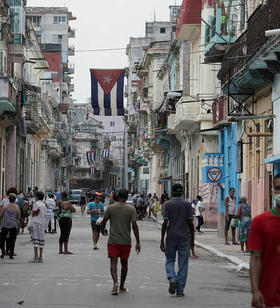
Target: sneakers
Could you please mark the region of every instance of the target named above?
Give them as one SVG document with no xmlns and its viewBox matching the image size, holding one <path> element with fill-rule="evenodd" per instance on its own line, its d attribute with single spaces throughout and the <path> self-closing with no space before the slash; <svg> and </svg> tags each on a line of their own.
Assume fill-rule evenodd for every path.
<svg viewBox="0 0 280 308">
<path fill-rule="evenodd" d="M 184 297 L 184 293 L 177 293 L 176 296 L 179 297 Z"/>
<path fill-rule="evenodd" d="M 33 259 L 28 262 L 30 263 L 39 263 L 39 259 L 35 258 L 33 258 Z"/>
<path fill-rule="evenodd" d="M 169 290 L 168 290 L 170 294 L 175 294 L 176 288 L 176 281 L 170 281 L 169 286 Z"/>
<path fill-rule="evenodd" d="M 44 258 L 40 257 L 39 256 L 38 263 L 43 263 L 43 259 Z"/>
<path fill-rule="evenodd" d="M 94 245 L 93 250 L 98 250 L 99 249 L 96 245 L 95 247 Z"/>
</svg>

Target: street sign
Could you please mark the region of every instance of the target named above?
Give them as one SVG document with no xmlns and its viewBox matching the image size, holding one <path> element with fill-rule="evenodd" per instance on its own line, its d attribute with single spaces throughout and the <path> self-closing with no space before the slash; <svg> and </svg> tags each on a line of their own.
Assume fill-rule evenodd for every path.
<svg viewBox="0 0 280 308">
<path fill-rule="evenodd" d="M 209 169 L 207 173 L 207 177 L 211 182 L 215 183 L 219 181 L 222 177 L 222 173 L 221 169 L 214 167 L 213 167 Z"/>
</svg>

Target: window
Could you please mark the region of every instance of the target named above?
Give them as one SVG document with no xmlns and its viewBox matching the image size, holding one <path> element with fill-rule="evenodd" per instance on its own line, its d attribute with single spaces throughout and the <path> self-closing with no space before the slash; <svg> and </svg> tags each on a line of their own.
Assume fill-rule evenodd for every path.
<svg viewBox="0 0 280 308">
<path fill-rule="evenodd" d="M 153 28 L 152 27 L 148 27 L 146 28 L 147 34 L 152 34 L 153 32 Z"/>
<path fill-rule="evenodd" d="M 30 19 L 34 26 L 35 27 L 40 27 L 41 21 L 41 16 L 31 16 Z"/>
<path fill-rule="evenodd" d="M 111 127 L 115 127 L 115 121 L 111 121 L 110 124 Z"/>
<path fill-rule="evenodd" d="M 149 174 L 149 168 L 143 168 L 143 174 Z"/>
<path fill-rule="evenodd" d="M 117 140 L 116 136 L 112 136 L 111 139 L 111 141 L 116 141 Z"/>
<path fill-rule="evenodd" d="M 160 28 L 160 33 L 164 34 L 165 32 L 166 34 L 166 28 Z"/>
<path fill-rule="evenodd" d="M 64 16 L 54 16 L 54 24 L 66 24 L 66 17 Z"/>
<path fill-rule="evenodd" d="M 58 38 L 58 42 L 61 43 L 63 38 L 63 35 L 60 35 L 59 33 Z"/>
</svg>

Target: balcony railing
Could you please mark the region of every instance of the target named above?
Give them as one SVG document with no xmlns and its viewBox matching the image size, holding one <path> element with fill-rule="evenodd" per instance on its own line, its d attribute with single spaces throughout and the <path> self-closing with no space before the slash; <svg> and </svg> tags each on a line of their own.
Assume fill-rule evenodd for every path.
<svg viewBox="0 0 280 308">
<path fill-rule="evenodd" d="M 226 16 L 222 16 L 222 8 L 216 8 L 215 13 L 216 11 L 216 16 L 210 16 L 208 22 L 205 26 L 205 63 L 214 63 L 221 62 L 223 58 L 226 51 L 229 47 L 229 43 L 234 43 L 235 39 L 233 31 L 234 29 L 231 28 L 230 25 L 226 24 Z"/>
<path fill-rule="evenodd" d="M 248 28 L 236 41 L 231 48 L 227 51 L 226 56 L 222 62 L 222 67 L 217 77 L 222 81 L 222 85 L 226 84 L 229 78 L 246 68 L 259 51 L 268 46 L 272 45 L 273 38 L 265 36 L 265 31 L 268 30 L 280 28 L 280 18 L 279 20 L 280 11 L 279 0 L 267 0 L 265 4 L 260 5 L 248 20 Z M 263 63 L 263 68 L 257 71 L 264 75 L 259 78 L 265 78 L 267 69 L 265 61 Z"/>
<path fill-rule="evenodd" d="M 186 97 L 182 97 L 176 105 L 176 114 L 174 124 L 174 128 L 177 132 L 178 131 L 182 129 L 188 129 L 192 127 L 195 123 L 196 121 L 198 123 L 201 106 L 202 105 L 198 102 L 194 102 L 192 98 Z"/>
<path fill-rule="evenodd" d="M 73 46 L 69 46 L 68 51 L 68 55 L 71 56 L 75 56 L 75 47 Z"/>
<path fill-rule="evenodd" d="M 176 35 L 177 40 L 192 40 L 198 38 L 201 32 L 201 12 L 202 8 L 201 1 L 195 0 L 183 0 L 183 2 L 180 10 L 178 16 L 178 25 Z"/>
<path fill-rule="evenodd" d="M 73 29 L 70 27 L 69 26 L 68 33 L 68 37 L 71 38 L 75 38 L 75 29 Z"/>
<path fill-rule="evenodd" d="M 29 134 L 37 134 L 38 131 L 40 126 L 39 115 L 39 106 L 38 102 L 30 102 L 25 104 L 25 116 L 27 132 Z"/>
</svg>

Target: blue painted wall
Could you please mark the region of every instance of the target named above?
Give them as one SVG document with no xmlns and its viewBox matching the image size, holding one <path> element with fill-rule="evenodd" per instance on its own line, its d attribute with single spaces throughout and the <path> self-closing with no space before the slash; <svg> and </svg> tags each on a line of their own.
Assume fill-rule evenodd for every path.
<svg viewBox="0 0 280 308">
<path fill-rule="evenodd" d="M 219 131 L 219 152 L 224 154 L 224 170 L 225 180 L 224 184 L 221 184 L 219 191 L 219 196 L 218 209 L 219 213 L 225 213 L 224 199 L 228 194 L 231 187 L 235 187 L 235 194 L 237 201 L 236 205 L 238 204 L 239 186 L 238 180 L 237 165 L 237 124 L 232 122 L 231 126 L 226 127 Z"/>
</svg>

